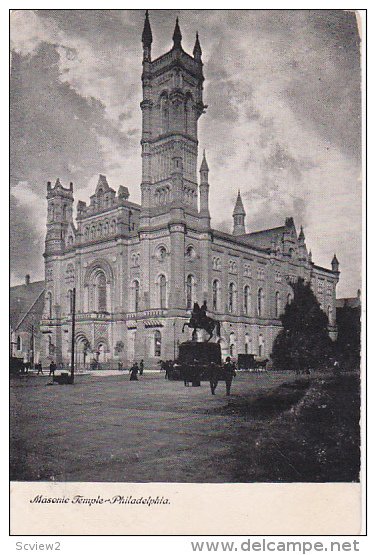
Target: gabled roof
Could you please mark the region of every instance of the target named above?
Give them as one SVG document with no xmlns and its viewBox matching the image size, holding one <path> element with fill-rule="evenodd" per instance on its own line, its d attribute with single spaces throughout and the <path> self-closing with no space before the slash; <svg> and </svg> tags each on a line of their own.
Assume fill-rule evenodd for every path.
<svg viewBox="0 0 376 555">
<path fill-rule="evenodd" d="M 15 330 L 24 317 L 31 309 L 43 292 L 45 287 L 45 281 L 38 281 L 32 283 L 15 286 L 10 288 L 10 324 L 12 329 Z"/>
<path fill-rule="evenodd" d="M 266 249 L 271 247 L 273 242 L 276 244 L 282 240 L 283 234 L 286 230 L 286 226 L 280 226 L 274 228 L 263 230 L 242 235 L 239 238 L 246 241 L 251 245 Z"/>
</svg>

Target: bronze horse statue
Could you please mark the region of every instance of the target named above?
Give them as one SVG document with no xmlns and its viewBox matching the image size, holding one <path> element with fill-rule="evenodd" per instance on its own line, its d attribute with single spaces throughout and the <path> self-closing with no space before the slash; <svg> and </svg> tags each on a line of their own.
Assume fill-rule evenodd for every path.
<svg viewBox="0 0 376 555">
<path fill-rule="evenodd" d="M 197 337 L 197 329 L 204 329 L 209 335 L 207 342 L 213 337 L 214 330 L 215 330 L 219 341 L 220 335 L 220 322 L 211 318 L 206 315 L 207 306 L 205 301 L 201 308 L 199 306 L 197 302 L 195 302 L 193 308 L 191 317 L 189 321 L 184 323 L 182 330 L 183 333 L 186 326 L 193 330 L 192 335 L 192 341 Z"/>
</svg>

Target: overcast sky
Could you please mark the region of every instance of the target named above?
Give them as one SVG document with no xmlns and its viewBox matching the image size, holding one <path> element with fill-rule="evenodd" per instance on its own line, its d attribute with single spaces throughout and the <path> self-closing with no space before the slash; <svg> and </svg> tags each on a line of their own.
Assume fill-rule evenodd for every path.
<svg viewBox="0 0 376 555">
<path fill-rule="evenodd" d="M 334 251 L 339 259 L 341 274 L 338 296 L 353 296 L 361 283 L 361 207 L 360 80 L 359 39 L 355 14 L 343 11 L 150 10 L 150 18 L 153 34 L 152 57 L 157 57 L 171 48 L 175 18 L 179 14 L 184 50 L 192 53 L 196 29 L 200 35 L 205 73 L 204 99 L 209 108 L 199 121 L 200 156 L 205 147 L 210 171 L 210 206 L 213 226 L 229 232 L 232 224 L 232 209 L 239 187 L 245 204 L 247 231 L 254 231 L 283 224 L 286 216 L 293 216 L 297 227 L 304 225 L 307 244 L 316 264 L 329 267 Z M 141 116 L 140 112 L 143 10 L 17 10 L 11 16 L 12 70 L 11 83 L 11 255 L 12 283 L 22 282 L 27 272 L 34 279 L 43 279 L 43 258 L 46 212 L 46 183 L 59 177 L 64 185 L 74 181 L 76 200 L 87 200 L 93 192 L 99 173 L 105 174 L 111 187 L 127 186 L 135 203 L 140 201 L 141 160 L 140 153 Z"/>
</svg>

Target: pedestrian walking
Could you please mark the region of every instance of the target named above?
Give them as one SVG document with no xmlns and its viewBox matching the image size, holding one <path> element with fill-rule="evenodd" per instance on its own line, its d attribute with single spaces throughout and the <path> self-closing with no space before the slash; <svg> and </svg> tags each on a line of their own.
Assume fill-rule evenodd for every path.
<svg viewBox="0 0 376 555">
<path fill-rule="evenodd" d="M 41 362 L 40 362 L 36 364 L 37 374 L 37 375 L 42 374 L 43 376 L 43 370 Z"/>
<path fill-rule="evenodd" d="M 138 381 L 138 377 L 139 369 L 137 362 L 135 363 L 134 363 L 130 370 L 130 381 Z"/>
<path fill-rule="evenodd" d="M 53 375 L 52 376 L 54 377 L 55 373 L 57 367 L 54 361 L 55 360 L 52 360 L 49 367 L 49 376 Z"/>
<path fill-rule="evenodd" d="M 218 368 L 215 362 L 211 362 L 209 369 L 209 380 L 211 392 L 212 395 L 215 395 L 215 390 L 218 384 L 218 378 L 219 380 L 218 372 Z"/>
<path fill-rule="evenodd" d="M 144 375 L 143 374 L 144 368 L 144 363 L 143 358 L 140 362 L 139 371 L 140 376 Z"/>
<path fill-rule="evenodd" d="M 226 395 L 229 396 L 230 394 L 231 387 L 233 378 L 236 376 L 235 365 L 231 360 L 232 359 L 228 356 L 224 365 L 224 369 L 226 388 Z"/>
</svg>

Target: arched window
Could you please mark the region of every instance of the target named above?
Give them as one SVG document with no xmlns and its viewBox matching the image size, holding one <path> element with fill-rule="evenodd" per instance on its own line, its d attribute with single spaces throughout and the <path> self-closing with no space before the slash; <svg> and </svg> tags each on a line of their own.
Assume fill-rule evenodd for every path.
<svg viewBox="0 0 376 555">
<path fill-rule="evenodd" d="M 219 282 L 218 280 L 214 280 L 213 283 L 213 309 L 214 311 L 218 311 L 219 309 Z"/>
<path fill-rule="evenodd" d="M 154 333 L 154 356 L 159 357 L 161 356 L 161 332 L 158 330 L 157 329 Z"/>
<path fill-rule="evenodd" d="M 97 308 L 98 312 L 106 312 L 107 308 L 107 301 L 106 278 L 104 272 L 100 272 L 97 277 L 96 281 L 97 289 L 97 300 L 98 298 Z"/>
<path fill-rule="evenodd" d="M 157 251 L 157 256 L 160 261 L 162 261 L 166 259 L 167 255 L 167 251 L 165 247 L 164 246 L 160 246 Z"/>
<path fill-rule="evenodd" d="M 275 317 L 278 319 L 281 313 L 281 311 L 280 294 L 278 290 L 275 295 Z"/>
<path fill-rule="evenodd" d="M 228 309 L 230 313 L 231 313 L 235 312 L 236 308 L 236 294 L 235 285 L 234 283 L 230 283 L 229 287 L 228 296 Z"/>
<path fill-rule="evenodd" d="M 193 305 L 193 295 L 194 283 L 194 279 L 192 275 L 188 275 L 186 285 L 186 291 L 187 309 L 191 309 Z"/>
<path fill-rule="evenodd" d="M 248 285 L 244 287 L 244 306 L 243 304 L 244 309 L 244 313 L 245 315 L 249 315 L 250 313 L 250 288 Z"/>
<path fill-rule="evenodd" d="M 164 275 L 160 275 L 158 280 L 159 284 L 159 304 L 160 308 L 166 308 L 167 306 L 167 285 L 166 278 Z"/>
<path fill-rule="evenodd" d="M 20 336 L 17 336 L 17 344 L 16 346 L 18 351 L 21 351 L 22 349 L 22 340 Z"/>
<path fill-rule="evenodd" d="M 138 312 L 139 308 L 140 292 L 140 287 L 139 282 L 138 280 L 134 280 L 132 288 L 133 290 L 133 305 L 132 309 L 134 312 Z"/>
<path fill-rule="evenodd" d="M 257 314 L 258 316 L 262 316 L 264 311 L 264 296 L 263 289 L 261 288 L 259 288 L 257 298 Z"/>
<path fill-rule="evenodd" d="M 67 214 L 67 205 L 64 204 L 62 208 L 62 219 L 65 220 L 66 220 Z"/>
<path fill-rule="evenodd" d="M 50 292 L 49 291 L 46 295 L 46 314 L 48 318 L 52 318 L 52 293 Z"/>
<path fill-rule="evenodd" d="M 292 301 L 292 295 L 290 292 L 287 296 L 287 304 L 290 305 Z"/>
</svg>

